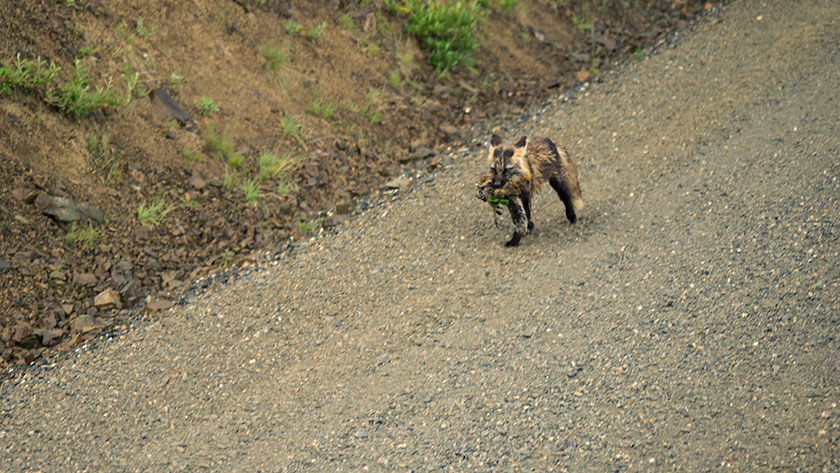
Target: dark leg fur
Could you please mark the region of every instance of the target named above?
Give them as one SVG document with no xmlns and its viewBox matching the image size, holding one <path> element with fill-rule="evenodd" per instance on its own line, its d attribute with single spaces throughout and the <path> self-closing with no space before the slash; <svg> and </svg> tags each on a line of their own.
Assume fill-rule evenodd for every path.
<svg viewBox="0 0 840 473">
<path fill-rule="evenodd" d="M 534 226 L 531 216 L 531 201 L 529 193 L 524 193 L 519 197 L 521 197 L 526 217 L 527 217 L 527 225 L 529 233 L 533 230 Z"/>
<path fill-rule="evenodd" d="M 568 220 L 572 223 L 576 223 L 576 216 L 570 194 L 564 182 L 558 175 L 550 177 L 549 182 L 552 187 L 557 193 L 561 200 L 564 204 Z"/>
<path fill-rule="evenodd" d="M 516 195 L 516 197 L 511 198 L 508 206 L 515 229 L 511 239 L 505 243 L 505 247 L 514 247 L 519 245 L 521 239 L 528 231 L 527 217 L 526 215 L 527 211 L 520 197 Z"/>
</svg>

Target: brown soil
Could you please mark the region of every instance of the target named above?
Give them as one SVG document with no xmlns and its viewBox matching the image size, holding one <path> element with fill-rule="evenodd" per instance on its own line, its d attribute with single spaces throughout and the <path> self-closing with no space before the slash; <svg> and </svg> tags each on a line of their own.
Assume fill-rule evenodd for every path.
<svg viewBox="0 0 840 473">
<path fill-rule="evenodd" d="M 472 71 L 457 70 L 445 77 L 435 76 L 416 40 L 404 31 L 401 19 L 375 1 L 363 9 L 353 1 L 219 0 L 197 2 L 76 0 L 75 7 L 51 0 L 0 3 L 0 61 L 8 65 L 16 56 L 48 58 L 61 66 L 65 81 L 74 57 L 80 57 L 98 86 L 113 78 L 114 88 L 122 94 L 126 73 L 139 76 L 132 102 L 76 120 L 51 108 L 40 94 L 16 90 L 0 96 L 0 353 L 0 365 L 33 362 L 49 349 L 66 350 L 108 328 L 127 323 L 141 303 L 150 311 L 167 306 L 184 283 L 219 269 L 259 258 L 262 253 L 333 225 L 340 225 L 388 180 L 408 169 L 426 169 L 440 162 L 423 149 L 440 150 L 459 141 L 462 129 L 492 115 L 508 114 L 595 75 L 613 61 L 631 58 L 712 4 L 677 1 L 590 2 L 521 1 L 508 12 L 496 6 L 478 29 L 481 43 Z M 94 208 L 75 227 L 95 229 L 98 236 L 90 246 L 66 237 L 73 228 L 45 214 L 43 205 L 57 196 Z M 259 183 L 262 194 L 257 206 L 246 204 L 242 187 L 247 181 L 259 182 L 257 157 L 266 150 L 286 159 L 287 167 Z M 206 143 L 211 132 L 229 139 L 243 163 L 235 169 Z M 160 201 L 168 211 L 157 226 L 138 220 L 138 207 Z M 195 119 L 182 124 L 160 103 L 161 89 Z M 278 47 L 288 59 L 276 72 L 265 68 L 265 44 Z M 327 119 L 306 112 L 316 95 L 335 106 Z M 201 116 L 196 101 L 209 96 L 220 109 Z M 290 117 L 302 126 L 298 136 L 285 132 L 281 121 Z M 328 26 L 314 42 L 304 34 L 323 21 Z M 289 19 L 299 22 L 303 29 L 293 36 L 284 30 Z M 91 151 L 91 139 L 107 136 L 107 145 Z M 203 153 L 198 163 L 185 159 L 184 150 Z"/>
</svg>

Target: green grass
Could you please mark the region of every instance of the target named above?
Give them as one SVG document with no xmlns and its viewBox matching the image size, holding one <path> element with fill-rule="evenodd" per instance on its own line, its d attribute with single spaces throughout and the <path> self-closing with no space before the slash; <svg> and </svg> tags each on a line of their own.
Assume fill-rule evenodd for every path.
<svg viewBox="0 0 840 473">
<path fill-rule="evenodd" d="M 209 124 L 204 128 L 203 133 L 207 145 L 210 151 L 221 155 L 229 164 L 235 168 L 241 167 L 244 161 L 244 157 L 240 154 L 234 151 L 234 145 L 232 139 L 223 133 L 219 134 L 215 129 L 214 124 Z"/>
<path fill-rule="evenodd" d="M 170 78 L 170 83 L 173 87 L 178 86 L 183 81 L 184 77 L 175 72 L 172 72 Z"/>
<path fill-rule="evenodd" d="M 155 34 L 157 30 L 157 26 L 152 25 L 151 27 L 146 27 L 144 23 L 144 17 L 140 16 L 137 20 L 135 29 L 138 35 L 146 39 Z"/>
<path fill-rule="evenodd" d="M 307 108 L 307 112 L 317 117 L 325 119 L 329 119 L 334 111 L 334 105 L 329 101 L 316 92 L 313 96 L 312 100 Z"/>
<path fill-rule="evenodd" d="M 322 36 L 325 31 L 327 26 L 327 22 L 322 22 L 316 25 L 311 28 L 306 32 L 306 36 L 310 41 L 314 43 Z"/>
<path fill-rule="evenodd" d="M 147 206 L 146 202 L 144 201 L 138 206 L 137 215 L 139 222 L 150 224 L 156 226 L 160 224 L 165 216 L 172 210 L 172 206 L 165 208 L 165 202 L 163 198 L 158 200 L 158 201 Z"/>
<path fill-rule="evenodd" d="M 259 180 L 262 182 L 270 178 L 282 180 L 286 179 L 290 170 L 294 167 L 298 160 L 289 154 L 279 157 L 275 153 L 266 151 L 260 154 L 258 158 Z"/>
<path fill-rule="evenodd" d="M 282 69 L 288 64 L 288 55 L 283 49 L 272 42 L 262 45 L 262 54 L 265 59 L 264 68 L 269 71 L 275 73 L 279 72 Z"/>
<path fill-rule="evenodd" d="M 355 22 L 350 16 L 350 15 L 345 13 L 340 16 L 338 20 L 338 25 L 343 28 L 349 31 L 355 31 L 359 29 Z"/>
<path fill-rule="evenodd" d="M 57 92 L 49 90 L 47 94 L 47 101 L 65 113 L 79 119 L 88 115 L 99 108 L 110 107 L 115 108 L 125 104 L 124 100 L 118 99 L 111 88 L 111 81 L 109 80 L 104 87 L 100 86 L 92 88 L 90 83 L 91 79 L 88 72 L 88 68 L 82 64 L 80 60 L 76 59 L 71 70 L 71 80 L 60 86 Z"/>
<path fill-rule="evenodd" d="M 24 59 L 18 54 L 12 64 L 6 65 L 0 65 L 0 92 L 11 93 L 11 89 L 21 89 L 27 91 L 37 91 L 52 84 L 57 78 L 60 68 L 53 62 L 48 63 L 38 56 L 35 60 L 28 59 Z"/>
<path fill-rule="evenodd" d="M 296 35 L 303 29 L 303 25 L 292 19 L 289 19 L 285 26 L 285 32 L 290 35 Z"/>
<path fill-rule="evenodd" d="M 641 47 L 637 47 L 633 53 L 632 53 L 631 57 L 637 60 L 640 60 L 644 58 L 646 54 L 646 52 L 645 48 Z"/>
<path fill-rule="evenodd" d="M 229 166 L 225 166 L 225 173 L 223 179 L 223 186 L 226 190 L 230 191 L 233 185 L 236 175 L 236 171 Z"/>
<path fill-rule="evenodd" d="M 207 115 L 211 112 L 217 112 L 220 110 L 219 108 L 212 99 L 206 96 L 202 96 L 194 101 L 199 110 L 199 112 L 202 117 Z"/>
<path fill-rule="evenodd" d="M 470 66 L 477 43 L 474 36 L 476 24 L 483 14 L 481 6 L 478 2 L 457 0 L 450 2 L 426 2 L 422 0 L 391 0 L 385 3 L 394 11 L 408 15 L 407 30 L 414 35 L 429 52 L 429 61 L 438 74 L 444 74 L 457 66 Z"/>
<path fill-rule="evenodd" d="M 183 155 L 190 163 L 195 164 L 201 161 L 202 157 L 201 151 L 197 150 L 194 151 L 184 147 L 183 151 Z"/>
<path fill-rule="evenodd" d="M 244 193 L 245 199 L 246 204 L 254 206 L 259 206 L 259 200 L 262 196 L 262 192 L 260 188 L 260 182 L 255 179 L 247 179 L 242 185 L 242 189 Z"/>
<path fill-rule="evenodd" d="M 316 228 L 317 230 L 317 225 L 315 221 L 303 221 L 299 216 L 296 217 L 297 225 L 299 232 L 304 235 L 309 236 L 315 233 Z"/>
<path fill-rule="evenodd" d="M 282 178 L 278 180 L 276 194 L 281 197 L 288 193 L 291 187 L 286 177 L 282 175 Z"/>
<path fill-rule="evenodd" d="M 381 121 L 381 116 L 382 110 L 381 99 L 382 91 L 375 89 L 370 89 L 366 95 L 366 99 L 365 103 L 360 110 L 360 114 L 366 118 L 372 126 Z"/>
<path fill-rule="evenodd" d="M 68 244 L 78 244 L 89 249 L 94 247 L 97 241 L 101 240 L 102 234 L 101 230 L 95 229 L 90 223 L 85 227 L 79 227 L 76 222 L 73 222 L 65 236 L 65 242 Z"/>
</svg>

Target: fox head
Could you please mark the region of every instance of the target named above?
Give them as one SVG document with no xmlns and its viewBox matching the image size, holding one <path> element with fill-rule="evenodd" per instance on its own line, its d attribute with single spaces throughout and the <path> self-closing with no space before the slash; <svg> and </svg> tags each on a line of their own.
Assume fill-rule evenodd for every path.
<svg viewBox="0 0 840 473">
<path fill-rule="evenodd" d="M 494 134 L 491 138 L 489 153 L 489 163 L 492 174 L 491 186 L 495 189 L 499 189 L 505 186 L 509 178 L 515 174 L 524 175 L 526 179 L 530 179 L 530 172 L 527 161 L 525 157 L 527 149 L 527 139 L 524 135 L 520 139 L 512 148 L 507 148 L 502 144 L 502 140 L 498 135 Z"/>
</svg>

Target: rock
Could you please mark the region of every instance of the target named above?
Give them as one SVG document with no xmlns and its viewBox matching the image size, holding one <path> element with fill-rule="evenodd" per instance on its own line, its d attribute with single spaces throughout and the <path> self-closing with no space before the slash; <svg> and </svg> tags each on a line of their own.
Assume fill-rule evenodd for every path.
<svg viewBox="0 0 840 473">
<path fill-rule="evenodd" d="M 98 307 L 113 306 L 121 306 L 119 293 L 110 288 L 107 288 L 96 296 L 94 298 L 94 306 Z"/>
<path fill-rule="evenodd" d="M 83 203 L 79 203 L 81 204 L 77 204 L 77 208 L 82 217 L 100 224 L 104 221 L 104 213 L 97 208 L 91 205 Z"/>
<path fill-rule="evenodd" d="M 53 218 L 57 221 L 63 223 L 67 223 L 79 221 L 81 216 L 74 202 L 69 198 L 50 196 L 44 193 L 39 193 L 35 200 L 35 204 L 40 208 L 43 213 Z"/>
<path fill-rule="evenodd" d="M 365 439 L 369 437 L 369 434 L 366 432 L 361 430 L 354 432 L 354 437 L 358 438 L 359 439 Z"/>
<path fill-rule="evenodd" d="M 81 338 L 81 333 L 76 333 L 65 341 L 57 345 L 56 348 L 61 351 L 67 351 L 74 346 L 78 344 Z"/>
<path fill-rule="evenodd" d="M 346 215 L 352 213 L 356 207 L 350 201 L 346 200 L 340 200 L 336 205 L 336 213 L 340 215 Z"/>
<path fill-rule="evenodd" d="M 57 328 L 50 329 L 44 330 L 40 333 L 41 339 L 41 344 L 45 346 L 51 346 L 56 344 L 61 337 L 65 334 L 65 330 Z"/>
<path fill-rule="evenodd" d="M 188 181 L 191 186 L 196 189 L 199 190 L 203 189 L 207 184 L 206 181 L 199 176 L 195 174 L 193 174 L 189 179 Z"/>
<path fill-rule="evenodd" d="M 350 14 L 351 18 L 359 25 L 363 32 L 367 33 L 376 29 L 375 9 L 370 6 L 365 7 L 355 11 Z"/>
<path fill-rule="evenodd" d="M 62 311 L 63 311 L 66 316 L 68 316 L 72 314 L 74 310 L 74 306 L 71 304 L 61 304 Z"/>
<path fill-rule="evenodd" d="M 188 130 L 193 131 L 197 130 L 196 124 L 188 112 L 175 102 L 169 94 L 164 90 L 160 88 L 154 88 L 150 94 L 153 103 L 158 110 L 179 122 L 183 126 Z"/>
<path fill-rule="evenodd" d="M 456 136 L 459 132 L 458 128 L 452 125 L 448 124 L 443 124 L 439 126 L 440 130 L 450 137 Z"/>
<path fill-rule="evenodd" d="M 433 170 L 437 169 L 441 164 L 443 160 L 439 157 L 435 157 L 429 161 L 429 167 L 432 171 Z"/>
<path fill-rule="evenodd" d="M 404 163 L 410 162 L 415 160 L 424 159 L 435 155 L 435 152 L 431 149 L 423 146 L 419 146 L 412 152 L 398 159 L 399 162 Z"/>
<path fill-rule="evenodd" d="M 105 325 L 101 320 L 88 314 L 84 314 L 72 319 L 70 323 L 70 328 L 71 332 L 79 334 L 84 334 L 102 329 Z"/>
<path fill-rule="evenodd" d="M 589 71 L 585 70 L 581 70 L 576 73 L 576 79 L 580 82 L 584 82 L 590 79 L 591 75 Z"/>
<path fill-rule="evenodd" d="M 35 189 L 25 188 L 18 188 L 11 191 L 12 197 L 27 204 L 34 202 L 38 194 L 38 193 Z"/>
<path fill-rule="evenodd" d="M 330 228 L 341 225 L 347 221 L 349 217 L 346 215 L 334 215 L 325 219 L 321 225 L 325 228 Z"/>
<path fill-rule="evenodd" d="M 10 262 L 6 260 L 0 259 L 0 271 L 10 270 L 12 266 L 11 262 Z"/>
<path fill-rule="evenodd" d="M 388 189 L 400 189 L 409 186 L 411 182 L 409 178 L 405 177 L 397 177 L 385 183 L 384 187 Z"/>
<path fill-rule="evenodd" d="M 91 287 L 96 286 L 98 280 L 94 274 L 90 273 L 75 273 L 72 281 L 76 284 Z"/>
<path fill-rule="evenodd" d="M 151 301 L 145 305 L 145 310 L 148 312 L 158 312 L 169 309 L 174 304 L 170 300 L 163 298 L 158 298 Z"/>
<path fill-rule="evenodd" d="M 552 80 L 547 83 L 546 88 L 549 89 L 557 88 L 561 85 L 560 84 L 557 80 Z"/>
</svg>

